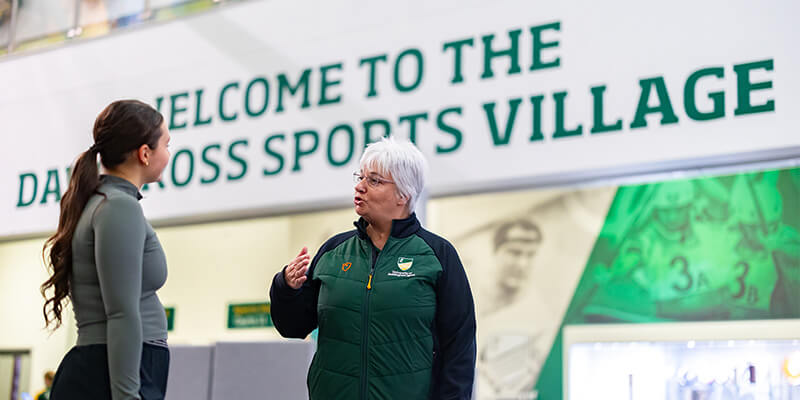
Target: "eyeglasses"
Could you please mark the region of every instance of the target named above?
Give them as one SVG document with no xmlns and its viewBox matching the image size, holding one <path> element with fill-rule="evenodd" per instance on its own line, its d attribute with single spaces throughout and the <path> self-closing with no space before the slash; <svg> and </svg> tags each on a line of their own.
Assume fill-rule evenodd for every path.
<svg viewBox="0 0 800 400">
<path fill-rule="evenodd" d="M 360 171 L 355 171 L 353 174 L 353 180 L 355 184 L 359 184 L 362 180 L 366 179 L 368 185 L 373 188 L 376 188 L 385 183 L 388 184 L 393 184 L 396 182 L 386 179 L 385 179 L 375 175 L 363 176 Z"/>
</svg>

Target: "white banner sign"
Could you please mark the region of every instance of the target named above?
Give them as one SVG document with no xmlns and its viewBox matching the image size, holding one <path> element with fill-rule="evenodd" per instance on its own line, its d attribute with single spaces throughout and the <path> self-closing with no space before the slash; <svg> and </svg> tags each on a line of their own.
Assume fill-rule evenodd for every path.
<svg viewBox="0 0 800 400">
<path fill-rule="evenodd" d="M 136 98 L 157 106 L 171 126 L 172 158 L 161 185 L 151 185 L 142 204 L 148 217 L 156 221 L 199 219 L 346 205 L 353 189 L 350 178 L 365 144 L 387 134 L 412 138 L 430 161 L 430 194 L 437 195 L 606 171 L 640 172 L 652 165 L 704 166 L 712 160 L 781 151 L 797 154 L 800 99 L 800 54 L 796 50 L 798 3 L 786 0 L 768 4 L 737 1 L 645 5 L 635 1 L 578 2 L 567 5 L 521 1 L 481 2 L 313 2 L 309 1 L 246 2 L 192 17 L 0 61 L 0 120 L 6 144 L 0 148 L 0 238 L 52 231 L 57 224 L 58 202 L 67 185 L 68 167 L 91 143 L 92 121 L 105 105 L 119 98 Z"/>
</svg>

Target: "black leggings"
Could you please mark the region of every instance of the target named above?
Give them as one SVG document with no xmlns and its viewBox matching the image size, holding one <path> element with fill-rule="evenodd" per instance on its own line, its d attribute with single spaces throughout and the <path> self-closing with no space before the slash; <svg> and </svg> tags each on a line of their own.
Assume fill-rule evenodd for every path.
<svg viewBox="0 0 800 400">
<path fill-rule="evenodd" d="M 75 346 L 69 351 L 62 361 L 55 376 L 51 391 L 50 400 L 111 400 L 111 394 L 108 364 L 107 346 L 103 344 Z M 170 353 L 166 347 L 144 344 L 140 369 L 140 378 L 141 382 L 140 395 L 142 400 L 163 400 L 166 392 Z"/>
</svg>

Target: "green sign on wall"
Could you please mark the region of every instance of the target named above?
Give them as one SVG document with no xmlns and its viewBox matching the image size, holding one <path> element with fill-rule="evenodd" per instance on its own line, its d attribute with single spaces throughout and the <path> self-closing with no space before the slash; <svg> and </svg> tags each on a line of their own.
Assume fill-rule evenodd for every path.
<svg viewBox="0 0 800 400">
<path fill-rule="evenodd" d="M 270 313 L 270 303 L 243 303 L 239 304 L 230 304 L 228 308 L 228 322 L 227 326 L 229 329 L 250 328 L 255 328 L 272 327 L 273 324 Z"/>
<path fill-rule="evenodd" d="M 167 327 L 168 331 L 173 331 L 174 329 L 175 308 L 173 307 L 165 307 L 165 311 L 167 320 Z"/>
</svg>

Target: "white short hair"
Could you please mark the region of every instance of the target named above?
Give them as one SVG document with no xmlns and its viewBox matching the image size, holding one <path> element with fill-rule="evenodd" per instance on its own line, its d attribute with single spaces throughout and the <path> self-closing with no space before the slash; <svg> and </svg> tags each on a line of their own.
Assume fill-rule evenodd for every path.
<svg viewBox="0 0 800 400">
<path fill-rule="evenodd" d="M 402 196 L 408 198 L 408 208 L 410 213 L 414 212 L 420 195 L 424 188 L 425 180 L 426 160 L 418 148 L 408 140 L 391 137 L 384 137 L 380 141 L 369 144 L 361 157 L 359 166 L 363 170 L 366 166 L 383 174 L 391 174 L 398 192 Z"/>
</svg>

